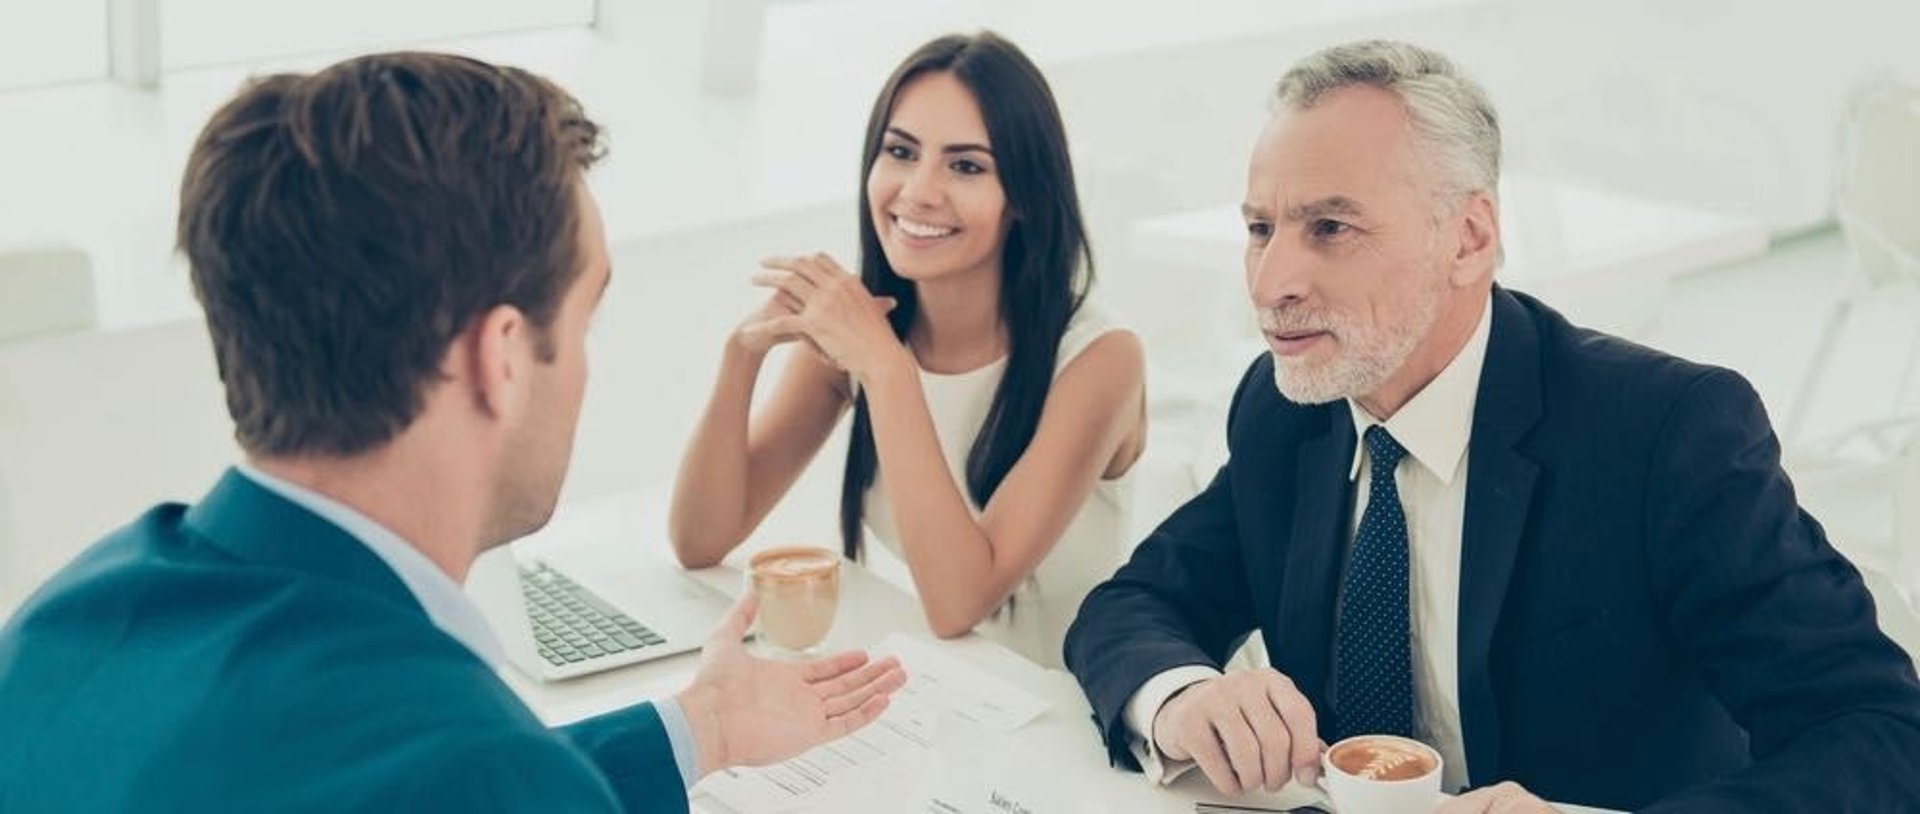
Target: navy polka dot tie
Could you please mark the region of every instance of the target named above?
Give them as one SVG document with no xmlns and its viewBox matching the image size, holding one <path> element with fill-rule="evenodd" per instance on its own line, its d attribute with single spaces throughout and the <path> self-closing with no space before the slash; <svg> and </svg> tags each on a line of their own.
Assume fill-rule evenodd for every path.
<svg viewBox="0 0 1920 814">
<path fill-rule="evenodd" d="M 1396 466 L 1407 453 L 1381 425 L 1368 427 L 1363 438 L 1371 461 L 1370 494 L 1353 545 L 1344 577 L 1336 634 L 1335 722 L 1340 738 L 1360 734 L 1413 735 L 1409 621 L 1409 560 L 1407 524 L 1395 481 Z"/>
</svg>

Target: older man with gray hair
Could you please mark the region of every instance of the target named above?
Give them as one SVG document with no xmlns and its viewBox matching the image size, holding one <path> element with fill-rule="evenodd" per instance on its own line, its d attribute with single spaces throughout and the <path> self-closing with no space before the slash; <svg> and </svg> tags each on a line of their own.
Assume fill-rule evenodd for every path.
<svg viewBox="0 0 1920 814">
<path fill-rule="evenodd" d="M 1442 755 L 1449 811 L 1543 811 L 1546 799 L 1618 808 L 1673 810 L 1920 810 L 1920 690 L 1910 658 L 1881 633 L 1861 578 L 1797 504 L 1761 402 L 1742 377 L 1575 326 L 1541 302 L 1493 282 L 1500 259 L 1499 121 L 1483 90 L 1444 56 L 1402 42 L 1356 42 L 1310 55 L 1279 80 L 1274 111 L 1253 153 L 1244 204 L 1247 287 L 1270 349 L 1247 368 L 1228 415 L 1229 460 L 1206 489 L 1167 518 L 1114 577 L 1089 594 L 1065 643 L 1066 662 L 1086 690 L 1113 761 L 1164 782 L 1194 764 L 1226 794 L 1316 780 L 1324 744 L 1358 733 L 1418 738 Z M 1227 657 L 1257 630 L 1273 666 L 1222 673 Z"/>
</svg>

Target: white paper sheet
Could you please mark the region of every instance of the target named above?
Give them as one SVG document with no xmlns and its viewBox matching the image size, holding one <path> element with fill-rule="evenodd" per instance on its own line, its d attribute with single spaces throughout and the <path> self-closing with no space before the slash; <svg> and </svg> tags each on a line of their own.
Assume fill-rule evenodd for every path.
<svg viewBox="0 0 1920 814">
<path fill-rule="evenodd" d="M 909 677 L 881 719 L 849 736 L 773 766 L 727 770 L 713 774 L 696 787 L 696 795 L 705 810 L 745 812 L 844 811 L 855 801 L 882 806 L 874 810 L 898 811 L 901 794 L 911 794 L 932 753 L 945 715 L 951 729 L 979 729 L 998 734 L 1011 732 L 1046 711 L 1046 701 L 941 651 L 934 645 L 895 633 L 873 649 L 876 656 L 890 654 L 899 657 Z"/>
<path fill-rule="evenodd" d="M 1075 799 L 1067 789 L 1061 788 L 1045 757 L 1015 738 L 1010 738 L 949 714 L 940 719 L 940 734 L 930 759 L 922 770 L 917 790 L 913 792 L 911 810 L 925 814 L 1104 814 L 1092 801 Z"/>
<path fill-rule="evenodd" d="M 1046 710 L 1047 702 L 1015 685 L 941 652 L 932 644 L 896 632 L 873 649 L 876 655 L 896 655 L 907 669 L 910 679 L 895 698 L 895 702 L 923 705 L 937 713 L 950 714 L 994 732 L 1010 732 L 1024 725 Z"/>
</svg>

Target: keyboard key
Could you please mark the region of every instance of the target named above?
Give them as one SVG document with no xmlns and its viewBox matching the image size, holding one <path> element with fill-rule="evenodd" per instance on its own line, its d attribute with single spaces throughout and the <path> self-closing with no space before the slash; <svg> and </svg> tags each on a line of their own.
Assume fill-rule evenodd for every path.
<svg viewBox="0 0 1920 814">
<path fill-rule="evenodd" d="M 541 656 L 554 664 L 573 663 L 663 643 L 664 639 L 560 573 L 542 565 L 522 570 L 521 584 Z"/>
</svg>

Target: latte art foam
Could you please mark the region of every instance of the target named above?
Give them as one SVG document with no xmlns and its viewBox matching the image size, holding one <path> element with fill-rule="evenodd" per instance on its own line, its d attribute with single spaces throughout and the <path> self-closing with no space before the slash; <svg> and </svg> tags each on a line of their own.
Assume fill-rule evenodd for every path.
<svg viewBox="0 0 1920 814">
<path fill-rule="evenodd" d="M 802 577 L 820 573 L 833 568 L 836 564 L 834 559 L 806 553 L 773 557 L 755 565 L 757 572 L 774 577 Z"/>
<path fill-rule="evenodd" d="M 1423 750 L 1389 739 L 1358 741 L 1346 744 L 1331 755 L 1332 763 L 1342 771 L 1357 778 L 1381 781 L 1393 781 L 1417 778 L 1434 770 L 1435 763 L 1432 757 Z"/>
</svg>

